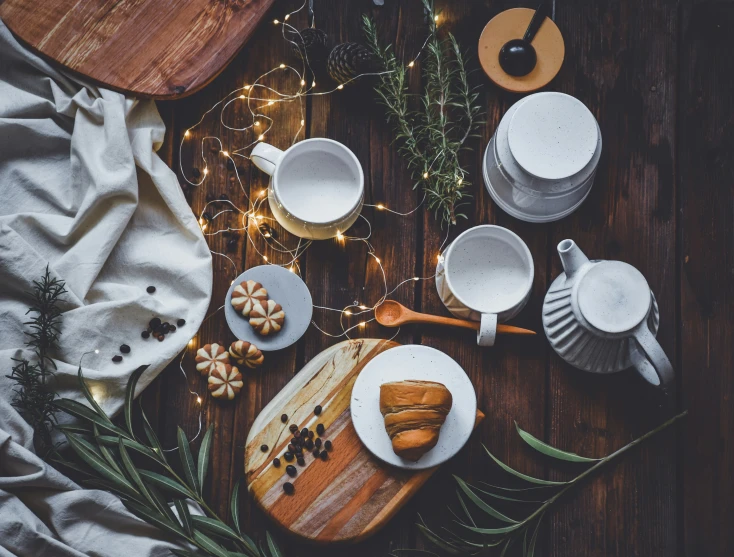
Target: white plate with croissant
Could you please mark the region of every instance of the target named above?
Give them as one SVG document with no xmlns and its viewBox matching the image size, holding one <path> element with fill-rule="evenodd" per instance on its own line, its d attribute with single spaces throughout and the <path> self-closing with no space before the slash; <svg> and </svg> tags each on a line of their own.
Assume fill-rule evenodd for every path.
<svg viewBox="0 0 734 557">
<path fill-rule="evenodd" d="M 351 415 L 353 424 L 360 439 L 373 454 L 387 463 L 401 468 L 418 470 L 437 466 L 454 456 L 467 442 L 474 427 L 477 405 L 474 387 L 462 367 L 445 353 L 430 347 L 418 345 L 404 345 L 387 350 L 368 362 L 355 381 L 351 398 Z"/>
</svg>

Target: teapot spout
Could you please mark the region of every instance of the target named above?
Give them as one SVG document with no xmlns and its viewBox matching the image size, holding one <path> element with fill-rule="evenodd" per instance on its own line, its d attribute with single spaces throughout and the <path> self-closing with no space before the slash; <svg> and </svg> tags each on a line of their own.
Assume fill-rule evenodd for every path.
<svg viewBox="0 0 734 557">
<path fill-rule="evenodd" d="M 567 239 L 560 242 L 557 247 L 558 252 L 567 278 L 572 277 L 576 271 L 590 261 L 576 244 L 573 240 Z"/>
</svg>

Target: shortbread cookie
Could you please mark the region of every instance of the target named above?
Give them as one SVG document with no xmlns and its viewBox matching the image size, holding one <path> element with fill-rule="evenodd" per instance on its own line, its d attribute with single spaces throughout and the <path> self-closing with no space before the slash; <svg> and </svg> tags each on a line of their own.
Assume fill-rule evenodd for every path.
<svg viewBox="0 0 734 557">
<path fill-rule="evenodd" d="M 231 303 L 233 307 L 245 317 L 249 317 L 251 311 L 255 304 L 259 302 L 265 302 L 268 298 L 267 290 L 258 282 L 252 280 L 248 280 L 236 286 L 232 294 Z"/>
<path fill-rule="evenodd" d="M 243 386 L 243 379 L 241 374 L 237 368 L 228 364 L 217 364 L 208 377 L 208 390 L 213 397 L 231 400 L 239 393 Z"/>
<path fill-rule="evenodd" d="M 253 344 L 246 341 L 239 340 L 231 344 L 229 351 L 230 356 L 240 365 L 244 365 L 250 368 L 255 368 L 260 366 L 264 362 L 264 357 L 261 351 Z"/>
<path fill-rule="evenodd" d="M 255 304 L 250 314 L 249 324 L 260 334 L 266 336 L 280 331 L 284 322 L 285 314 L 281 306 L 271 299 L 267 301 Z"/>
<path fill-rule="evenodd" d="M 214 343 L 212 344 L 207 344 L 198 350 L 195 357 L 197 371 L 202 375 L 206 376 L 213 370 L 217 362 L 228 364 L 229 362 L 229 354 L 224 346 Z"/>
</svg>

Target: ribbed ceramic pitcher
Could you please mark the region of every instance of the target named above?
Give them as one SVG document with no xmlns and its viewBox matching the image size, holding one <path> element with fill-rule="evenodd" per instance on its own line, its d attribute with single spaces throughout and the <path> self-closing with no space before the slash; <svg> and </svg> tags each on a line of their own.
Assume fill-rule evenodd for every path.
<svg viewBox="0 0 734 557">
<path fill-rule="evenodd" d="M 659 322 L 658 306 L 645 278 L 635 267 L 620 261 L 589 260 L 572 240 L 564 240 L 558 244 L 558 251 L 565 271 L 554 280 L 545 298 L 543 308 L 543 327 L 552 347 L 566 361 L 577 368 L 594 373 L 611 373 L 634 367 L 650 383 L 665 389 L 674 382 L 674 373 L 671 363 L 656 339 Z"/>
</svg>

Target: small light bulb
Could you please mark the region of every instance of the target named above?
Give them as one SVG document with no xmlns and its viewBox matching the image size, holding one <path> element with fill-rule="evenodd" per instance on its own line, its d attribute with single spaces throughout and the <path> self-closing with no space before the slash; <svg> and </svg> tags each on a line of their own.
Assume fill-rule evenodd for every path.
<svg viewBox="0 0 734 557">
<path fill-rule="evenodd" d="M 99 350 L 97 349 L 95 349 L 94 352 L 95 354 L 99 354 Z"/>
<path fill-rule="evenodd" d="M 305 120 L 302 119 L 301 122 L 301 126 L 304 126 L 305 124 Z"/>
<path fill-rule="evenodd" d="M 359 325 L 361 327 L 365 327 L 366 323 L 364 322 L 360 322 Z"/>
<path fill-rule="evenodd" d="M 305 86 L 306 84 L 305 80 L 302 79 L 300 83 L 301 86 Z"/>
<path fill-rule="evenodd" d="M 380 259 L 377 257 L 375 257 L 375 261 L 379 264 L 381 263 Z"/>
<path fill-rule="evenodd" d="M 282 63 L 278 66 L 282 69 L 286 67 L 286 65 Z"/>
<path fill-rule="evenodd" d="M 264 140 L 264 135 L 261 134 L 258 138 L 259 142 L 260 141 Z"/>
<path fill-rule="evenodd" d="M 358 305 L 359 309 L 364 310 L 368 309 L 367 307 L 363 305 L 359 305 L 359 307 Z"/>
<path fill-rule="evenodd" d="M 343 234 L 339 231 L 337 231 L 336 239 L 340 241 L 344 239 L 344 238 Z"/>
<path fill-rule="evenodd" d="M 260 122 L 259 121 L 255 121 L 254 124 L 254 126 L 258 127 L 260 126 Z"/>
<path fill-rule="evenodd" d="M 243 94 L 239 96 L 240 99 L 244 99 L 247 97 Z"/>
<path fill-rule="evenodd" d="M 202 402 L 202 400 L 200 396 L 197 396 L 196 402 L 199 404 L 203 403 Z"/>
<path fill-rule="evenodd" d="M 290 15 L 291 14 L 287 14 L 284 18 L 285 22 L 286 21 L 289 19 Z"/>
<path fill-rule="evenodd" d="M 290 265 L 292 266 L 288 269 L 292 272 L 295 273 L 295 269 L 293 265 Z"/>
<path fill-rule="evenodd" d="M 463 178 L 459 178 L 457 182 L 458 185 L 461 185 L 463 182 Z"/>
<path fill-rule="evenodd" d="M 224 150 L 222 150 L 221 153 L 223 156 L 228 157 L 229 155 L 228 151 Z"/>
<path fill-rule="evenodd" d="M 345 87 L 344 86 L 343 84 L 339 84 L 337 87 L 337 89 L 341 90 Z"/>
<path fill-rule="evenodd" d="M 437 256 L 437 261 L 440 263 L 444 262 L 443 261 L 443 256 L 439 253 Z"/>
<path fill-rule="evenodd" d="M 315 80 L 313 80 L 311 86 L 314 87 L 316 86 L 316 84 Z"/>
<path fill-rule="evenodd" d="M 263 234 L 265 238 L 270 238 L 271 236 L 272 235 L 268 232 L 266 232 Z"/>
<path fill-rule="evenodd" d="M 190 136 L 190 130 L 186 130 L 184 133 L 185 138 Z"/>
<path fill-rule="evenodd" d="M 383 210 L 385 208 L 384 205 L 380 204 L 379 204 L 375 207 L 379 210 Z"/>
<path fill-rule="evenodd" d="M 267 104 L 267 106 L 270 106 L 274 105 L 274 101 L 269 101 Z"/>
<path fill-rule="evenodd" d="M 195 339 L 193 338 L 188 342 L 188 346 L 193 347 L 195 344 Z"/>
<path fill-rule="evenodd" d="M 204 174 L 207 175 L 209 171 L 208 172 L 208 168 L 205 167 L 203 171 Z"/>
<path fill-rule="evenodd" d="M 437 15 L 434 16 L 434 20 L 437 24 L 439 20 L 439 16 Z"/>
<path fill-rule="evenodd" d="M 411 61 L 408 65 L 409 68 L 412 68 L 414 65 L 414 61 Z"/>
<path fill-rule="evenodd" d="M 249 85 L 245 85 L 244 88 L 246 90 L 248 90 L 252 87 Z"/>
<path fill-rule="evenodd" d="M 421 279 L 418 277 L 414 277 L 413 279 L 414 281 L 418 281 Z"/>
<path fill-rule="evenodd" d="M 263 256 L 263 260 L 267 262 L 268 260 L 267 256 Z"/>
<path fill-rule="evenodd" d="M 274 19 L 273 23 L 277 25 L 278 24 L 280 23 L 278 19 Z"/>
<path fill-rule="evenodd" d="M 257 222 L 258 221 L 262 218 L 260 215 L 255 215 L 254 218 Z"/>
<path fill-rule="evenodd" d="M 428 172 L 424 172 L 423 177 L 425 179 L 427 179 L 429 176 Z"/>
<path fill-rule="evenodd" d="M 264 190 L 262 190 L 258 193 L 258 197 L 263 197 L 265 195 L 266 191 L 266 190 L 262 189 Z"/>
<path fill-rule="evenodd" d="M 344 312 L 343 313 L 349 316 L 353 315 L 352 314 L 352 312 L 348 310 L 344 310 Z"/>
</svg>

